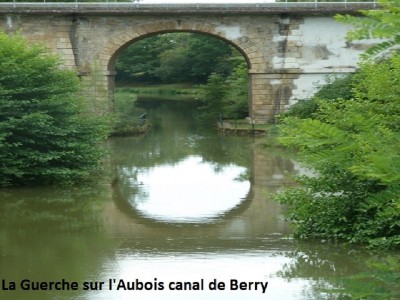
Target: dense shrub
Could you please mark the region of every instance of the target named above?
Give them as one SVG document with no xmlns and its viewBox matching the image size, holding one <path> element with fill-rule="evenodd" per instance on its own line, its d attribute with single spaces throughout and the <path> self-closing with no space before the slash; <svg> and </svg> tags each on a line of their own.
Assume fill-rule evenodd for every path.
<svg viewBox="0 0 400 300">
<path fill-rule="evenodd" d="M 204 92 L 203 99 L 203 103 L 200 109 L 200 118 L 214 122 L 221 116 L 225 119 L 243 119 L 247 117 L 249 113 L 248 94 L 248 76 L 246 63 L 241 59 L 237 66 L 233 70 L 232 74 L 226 77 L 220 74 L 213 74 L 208 78 L 208 82 L 203 88 Z"/>
<path fill-rule="evenodd" d="M 343 77 L 331 77 L 327 78 L 326 84 L 319 87 L 319 89 L 311 99 L 300 100 L 289 108 L 288 110 L 280 115 L 280 119 L 289 116 L 297 117 L 302 119 L 309 118 L 313 118 L 313 116 L 317 111 L 320 106 L 319 103 L 323 101 L 334 101 L 337 99 L 351 99 L 353 96 L 352 91 L 354 83 L 354 74 L 349 74 Z"/>
<path fill-rule="evenodd" d="M 290 205 L 289 217 L 295 225 L 297 235 L 303 237 L 341 239 L 351 242 L 365 243 L 371 246 L 400 248 L 400 150 L 400 55 L 396 55 L 387 61 L 363 64 L 361 70 L 356 79 L 352 99 L 319 102 L 320 106 L 312 118 L 301 119 L 296 117 L 286 117 L 280 129 L 282 144 L 298 149 L 300 158 L 318 174 L 314 177 L 302 177 L 298 179 L 300 187 L 280 193 L 277 197 L 279 201 Z"/>
<path fill-rule="evenodd" d="M 300 100 L 294 104 L 285 112 L 281 113 L 278 117 L 280 119 L 290 116 L 296 117 L 302 119 L 308 118 L 312 118 L 314 113 L 318 110 L 319 106 L 317 98 L 313 97 L 313 98 L 306 100 Z"/>
<path fill-rule="evenodd" d="M 315 96 L 317 98 L 330 100 L 339 99 L 337 98 L 345 99 L 349 99 L 353 96 L 352 92 L 354 84 L 354 74 L 346 74 L 348 75 L 338 77 L 336 76 L 327 78 L 326 84 L 322 85 L 316 93 Z"/>
<path fill-rule="evenodd" d="M 76 75 L 72 72 L 60 69 L 59 59 L 45 55 L 45 49 L 39 46 L 29 46 L 19 35 L 9 36 L 0 32 L 0 186 L 35 184 L 46 184 L 62 182 L 73 182 L 87 178 L 100 166 L 104 151 L 103 142 L 107 134 L 107 127 L 105 122 L 86 111 L 83 100 L 77 96 L 79 89 L 79 81 Z"/>
</svg>

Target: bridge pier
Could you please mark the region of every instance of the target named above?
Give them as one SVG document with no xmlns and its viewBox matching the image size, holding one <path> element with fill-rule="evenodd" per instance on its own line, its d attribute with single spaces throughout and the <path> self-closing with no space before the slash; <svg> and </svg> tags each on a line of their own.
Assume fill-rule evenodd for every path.
<svg viewBox="0 0 400 300">
<path fill-rule="evenodd" d="M 250 69 L 249 76 L 250 91 L 249 100 L 251 101 L 250 110 L 250 116 L 255 122 L 262 123 L 271 123 L 275 121 L 275 116 L 286 109 L 289 104 L 289 101 L 292 95 L 292 90 L 294 87 L 294 80 L 300 75 L 296 74 L 288 74 L 275 72 L 253 73 Z"/>
<path fill-rule="evenodd" d="M 82 90 L 82 96 L 84 97 L 90 111 L 98 115 L 107 115 L 114 112 L 114 74 L 110 74 L 107 72 L 101 72 L 94 70 L 93 72 L 84 74 L 80 73 L 79 76 L 81 80 Z"/>
</svg>

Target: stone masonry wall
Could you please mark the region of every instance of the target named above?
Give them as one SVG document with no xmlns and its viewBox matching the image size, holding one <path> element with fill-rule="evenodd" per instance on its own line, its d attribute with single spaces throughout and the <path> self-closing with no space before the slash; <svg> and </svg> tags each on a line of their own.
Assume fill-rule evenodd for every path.
<svg viewBox="0 0 400 300">
<path fill-rule="evenodd" d="M 271 122 L 275 114 L 285 109 L 299 99 L 303 99 L 315 92 L 315 82 L 322 82 L 327 74 L 340 74 L 354 71 L 360 53 L 365 49 L 365 45 L 346 43 L 345 38 L 347 27 L 334 21 L 330 16 L 309 16 L 282 14 L 252 15 L 238 14 L 205 15 L 199 14 L 182 15 L 178 14 L 164 15 L 142 14 L 144 15 L 114 14 L 49 14 L 36 15 L 24 14 L 8 14 L 0 15 L 0 27 L 9 34 L 19 31 L 30 41 L 43 43 L 53 53 L 60 55 L 65 67 L 69 69 L 75 69 L 85 84 L 87 93 L 99 113 L 112 109 L 113 83 L 115 73 L 114 68 L 115 61 L 121 51 L 139 39 L 155 34 L 166 32 L 192 32 L 201 33 L 217 37 L 236 47 L 244 56 L 248 63 L 250 80 L 249 87 L 249 97 L 250 117 L 257 122 Z"/>
</svg>

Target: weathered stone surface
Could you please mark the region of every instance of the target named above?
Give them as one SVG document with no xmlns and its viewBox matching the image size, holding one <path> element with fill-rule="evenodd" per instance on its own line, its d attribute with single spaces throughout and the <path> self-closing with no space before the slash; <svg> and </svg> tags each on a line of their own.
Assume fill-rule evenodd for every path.
<svg viewBox="0 0 400 300">
<path fill-rule="evenodd" d="M 308 13 L 284 14 L 268 12 L 250 15 L 243 13 L 227 12 L 218 16 L 203 13 L 177 14 L 153 13 L 127 14 L 122 11 L 71 14 L 55 12 L 50 10 L 36 14 L 12 12 L 0 13 L 0 28 L 9 33 L 20 31 L 29 41 L 42 43 L 52 52 L 60 56 L 66 68 L 75 69 L 87 84 L 87 91 L 92 102 L 97 102 L 95 110 L 110 109 L 112 100 L 115 60 L 122 49 L 141 38 L 154 34 L 165 32 L 194 32 L 207 34 L 224 40 L 235 46 L 245 57 L 248 62 L 250 80 L 249 91 L 251 118 L 259 122 L 269 122 L 276 113 L 283 110 L 298 100 L 311 96 L 315 91 L 316 82 L 323 83 L 326 75 L 347 73 L 354 71 L 361 52 L 365 49 L 366 45 L 359 44 L 355 47 L 344 40 L 349 27 L 335 22 L 330 14 L 315 16 Z"/>
</svg>

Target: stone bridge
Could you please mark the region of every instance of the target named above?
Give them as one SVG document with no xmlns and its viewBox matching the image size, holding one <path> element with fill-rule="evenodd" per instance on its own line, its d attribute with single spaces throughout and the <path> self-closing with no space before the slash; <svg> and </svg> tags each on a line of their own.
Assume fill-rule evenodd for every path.
<svg viewBox="0 0 400 300">
<path fill-rule="evenodd" d="M 109 111 L 112 106 L 115 72 L 114 68 L 116 59 L 125 48 L 143 38 L 156 34 L 170 32 L 191 32 L 209 35 L 225 41 L 239 50 L 247 60 L 249 77 L 249 97 L 250 117 L 257 122 L 267 122 L 272 120 L 275 114 L 283 110 L 300 99 L 308 97 L 314 93 L 316 83 L 323 83 L 327 76 L 355 72 L 360 53 L 365 50 L 368 44 L 346 42 L 345 36 L 350 28 L 333 20 L 335 13 L 355 13 L 360 9 L 375 8 L 375 3 L 299 2 L 228 4 L 161 4 L 115 3 L 18 3 L 0 3 L 0 28 L 10 34 L 19 31 L 30 41 L 43 43 L 50 51 L 59 55 L 65 67 L 76 70 L 85 84 L 88 99 L 92 99 L 94 107 L 99 113 Z"/>
</svg>

